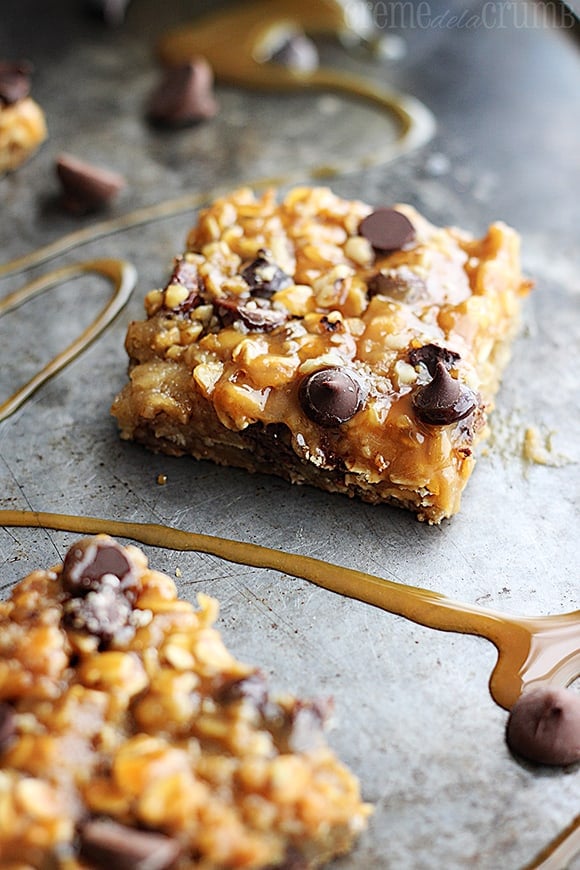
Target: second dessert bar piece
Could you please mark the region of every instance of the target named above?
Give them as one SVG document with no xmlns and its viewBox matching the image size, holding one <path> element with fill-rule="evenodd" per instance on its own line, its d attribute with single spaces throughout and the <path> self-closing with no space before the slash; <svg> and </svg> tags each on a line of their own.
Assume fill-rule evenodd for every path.
<svg viewBox="0 0 580 870">
<path fill-rule="evenodd" d="M 423 520 L 436 523 L 458 511 L 461 494 L 474 466 L 473 445 L 481 437 L 519 319 L 520 299 L 530 287 L 520 274 L 518 233 L 498 222 L 479 240 L 456 228 L 436 228 L 407 204 L 374 210 L 363 202 L 343 200 L 326 188 L 299 187 L 288 192 L 279 204 L 273 191 L 258 198 L 248 189 L 239 190 L 203 211 L 189 235 L 186 254 L 177 259 L 166 288 L 150 292 L 146 299 L 147 320 L 130 324 L 125 344 L 130 358 L 130 382 L 113 403 L 123 437 L 174 455 L 184 454 L 282 476 L 291 481 L 358 496 L 372 503 L 387 502 L 411 509 Z"/>
<path fill-rule="evenodd" d="M 33 572 L 16 586 L 8 600 L 0 604 L 0 866 L 5 870 L 194 870 L 313 868 L 348 850 L 366 823 L 371 808 L 360 800 L 358 783 L 327 746 L 322 732 L 330 702 L 273 697 L 261 672 L 234 659 L 213 626 L 218 602 L 199 594 L 199 609 L 178 598 L 171 578 L 149 568 L 143 552 L 102 535 L 80 540 L 70 548 L 61 567 Z"/>
</svg>

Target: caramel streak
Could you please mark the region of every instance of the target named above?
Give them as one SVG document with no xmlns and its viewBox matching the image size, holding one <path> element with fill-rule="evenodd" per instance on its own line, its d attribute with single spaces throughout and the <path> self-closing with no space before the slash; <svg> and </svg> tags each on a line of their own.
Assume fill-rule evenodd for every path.
<svg viewBox="0 0 580 870">
<path fill-rule="evenodd" d="M 539 854 L 524 870 L 561 870 L 569 865 L 570 861 L 580 852 L 580 814 L 573 819 L 573 821 L 547 846 Z"/>
<path fill-rule="evenodd" d="M 87 348 L 111 323 L 126 304 L 136 283 L 137 273 L 133 265 L 123 260 L 101 259 L 62 267 L 28 283 L 18 290 L 0 301 L 0 317 L 17 308 L 33 298 L 61 283 L 83 274 L 92 272 L 102 275 L 114 283 L 114 292 L 102 310 L 85 330 L 28 381 L 0 405 L 0 423 L 12 414 L 41 386 Z"/>
<path fill-rule="evenodd" d="M 439 593 L 382 579 L 363 572 L 338 566 L 300 554 L 291 554 L 257 545 L 182 530 L 161 524 L 133 523 L 90 517 L 79 517 L 41 512 L 1 510 L 0 524 L 7 526 L 37 527 L 86 534 L 105 533 L 134 540 L 147 545 L 185 551 L 196 551 L 213 555 L 231 562 L 270 569 L 307 580 L 324 589 L 374 606 L 430 628 L 479 636 L 492 642 L 498 650 L 498 659 L 490 680 L 490 693 L 499 706 L 509 709 L 528 684 L 545 682 L 566 685 L 580 673 L 580 611 L 546 617 L 523 617 L 509 616 L 472 605 L 455 602 Z"/>
</svg>

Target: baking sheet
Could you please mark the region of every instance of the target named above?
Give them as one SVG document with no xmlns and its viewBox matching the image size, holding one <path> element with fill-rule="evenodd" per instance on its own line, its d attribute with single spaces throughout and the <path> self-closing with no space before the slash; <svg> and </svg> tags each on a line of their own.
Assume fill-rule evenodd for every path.
<svg viewBox="0 0 580 870">
<path fill-rule="evenodd" d="M 31 58 L 37 69 L 33 93 L 47 113 L 51 137 L 28 166 L 0 180 L 0 240 L 3 262 L 91 223 L 61 214 L 52 166 L 62 149 L 125 174 L 130 184 L 113 208 L 114 216 L 194 190 L 245 183 L 249 179 L 352 154 L 353 172 L 330 181 L 335 192 L 378 204 L 409 200 L 435 222 L 456 223 L 478 232 L 499 216 L 521 229 L 525 269 L 536 281 L 496 410 L 490 442 L 480 458 L 457 517 L 435 529 L 419 524 L 410 515 L 203 463 L 150 455 L 135 445 L 121 443 L 107 409 L 125 380 L 124 332 L 130 319 L 141 317 L 144 293 L 162 284 L 194 218 L 193 212 L 115 234 L 61 256 L 57 264 L 92 257 L 124 257 L 136 264 L 140 280 L 127 309 L 101 339 L 0 427 L 1 507 L 75 513 L 171 525 L 302 553 L 444 593 L 450 597 L 517 614 L 553 613 L 578 608 L 580 283 L 578 255 L 579 183 L 578 47 L 568 32 L 539 27 L 420 28 L 404 31 L 407 57 L 383 64 L 324 44 L 324 60 L 416 94 L 433 109 L 440 125 L 437 137 L 421 150 L 373 171 L 357 169 L 357 158 L 393 132 L 388 119 L 354 102 L 328 94 L 276 97 L 219 88 L 221 112 L 216 120 L 188 131 L 155 133 L 143 121 L 143 104 L 158 74 L 151 48 L 157 30 L 193 14 L 186 4 L 134 1 L 123 27 L 113 32 L 84 16 L 79 3 L 4 2 L 0 26 L 0 55 Z M 308 696 L 334 696 L 337 719 L 329 741 L 361 779 L 364 795 L 377 809 L 355 852 L 334 864 L 343 870 L 382 868 L 522 868 L 579 812 L 579 771 L 539 770 L 513 760 L 504 744 L 505 715 L 486 689 L 496 652 L 486 640 L 429 630 L 274 572 L 231 565 L 212 557 L 145 547 L 154 566 L 175 575 L 181 592 L 192 599 L 200 589 L 221 600 L 220 628 L 236 656 L 264 667 L 274 686 Z M 1 397 L 5 397 L 92 318 L 108 294 L 108 286 L 91 277 L 67 284 L 1 320 Z M 2 593 L 30 570 L 59 561 L 74 535 L 30 529 L 1 530 Z M 535 437 L 536 463 L 522 458 L 526 431 Z M 0 283 L 2 296 L 18 287 L 25 276 L 11 276 Z"/>
</svg>

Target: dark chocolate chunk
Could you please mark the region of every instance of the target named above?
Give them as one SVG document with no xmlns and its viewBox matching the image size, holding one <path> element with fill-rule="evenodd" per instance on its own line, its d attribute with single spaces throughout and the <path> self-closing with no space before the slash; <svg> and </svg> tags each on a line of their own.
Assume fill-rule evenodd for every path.
<svg viewBox="0 0 580 870">
<path fill-rule="evenodd" d="M 82 596 L 92 591 L 100 591 L 104 581 L 126 596 L 131 603 L 135 601 L 138 589 L 138 584 L 133 565 L 123 548 L 116 541 L 95 537 L 81 539 L 70 548 L 65 557 L 62 572 L 62 586 L 72 597 Z"/>
<path fill-rule="evenodd" d="M 478 404 L 477 396 L 472 390 L 450 375 L 444 363 L 440 360 L 436 365 L 435 373 L 432 380 L 418 390 L 413 399 L 413 405 L 417 417 L 425 423 L 440 426 L 449 425 L 463 419 L 475 410 Z"/>
<path fill-rule="evenodd" d="M 62 201 L 64 208 L 74 214 L 81 215 L 104 208 L 125 186 L 125 179 L 119 174 L 103 168 L 97 167 L 68 154 L 61 154 L 57 161 L 56 166 L 57 175 L 63 190 L 63 197 Z"/>
<path fill-rule="evenodd" d="M 295 71 L 304 73 L 311 72 L 317 69 L 319 65 L 319 55 L 315 43 L 303 33 L 291 33 L 278 45 L 269 58 L 270 61 L 286 67 Z"/>
<path fill-rule="evenodd" d="M 112 27 L 117 27 L 123 24 L 130 0 L 85 0 L 87 11 L 102 19 L 107 26 Z"/>
<path fill-rule="evenodd" d="M 239 300 L 225 297 L 217 301 L 217 312 L 223 325 L 230 325 L 236 321 L 240 321 L 251 331 L 269 332 L 284 324 L 289 316 L 287 312 L 273 309 L 266 305 L 258 305 L 252 306 L 244 303 Z"/>
<path fill-rule="evenodd" d="M 172 310 L 181 314 L 187 314 L 198 305 L 202 302 L 201 292 L 203 285 L 203 281 L 199 273 L 197 265 L 180 256 L 175 261 L 174 269 L 170 278 L 167 286 L 174 284 L 179 284 L 189 290 L 189 294 L 187 298 Z"/>
<path fill-rule="evenodd" d="M 150 97 L 148 109 L 148 118 L 155 125 L 170 127 L 184 127 L 215 116 L 218 110 L 218 105 L 213 94 L 213 72 L 208 62 L 203 57 L 197 57 L 186 64 L 167 69 L 160 83 Z"/>
<path fill-rule="evenodd" d="M 550 765 L 569 765 L 580 761 L 580 694 L 572 690 L 546 687 L 525 690 L 511 710 L 506 729 L 506 740 L 511 750 L 516 754 L 534 762 Z"/>
<path fill-rule="evenodd" d="M 268 299 L 277 291 L 292 284 L 292 279 L 273 262 L 266 251 L 262 249 L 258 252 L 258 256 L 242 270 L 241 275 L 248 285 L 253 296 Z"/>
<path fill-rule="evenodd" d="M 106 819 L 95 819 L 84 824 L 80 832 L 80 844 L 81 858 L 100 870 L 155 870 L 170 870 L 180 858 L 181 848 L 177 840 L 159 833 L 130 828 Z"/>
<path fill-rule="evenodd" d="M 0 105 L 10 106 L 28 97 L 30 90 L 30 78 L 33 67 L 25 61 L 12 63 L 6 62 L 0 62 Z"/>
<path fill-rule="evenodd" d="M 334 367 L 320 370 L 305 377 L 300 385 L 299 394 L 299 400 L 304 411 L 309 418 L 322 427 L 333 427 L 346 422 L 352 418 L 360 408 L 363 400 L 363 392 L 360 383 L 354 374 L 344 368 Z"/>
<path fill-rule="evenodd" d="M 16 731 L 15 722 L 15 716 L 13 707 L 9 704 L 4 702 L 0 702 L 0 753 L 4 752 L 11 743 Z"/>
<path fill-rule="evenodd" d="M 395 300 L 409 304 L 428 299 L 429 294 L 425 281 L 408 267 L 402 266 L 397 269 L 389 269 L 378 272 L 370 278 L 367 285 L 369 297 L 377 295 L 383 295 Z"/>
<path fill-rule="evenodd" d="M 130 623 L 132 608 L 130 603 L 114 584 L 108 582 L 109 575 L 103 581 L 98 591 L 91 591 L 83 597 L 71 598 L 63 604 L 64 620 L 64 625 L 74 631 L 87 633 L 97 638 L 103 645 L 107 645 L 127 627 Z"/>
<path fill-rule="evenodd" d="M 264 707 L 268 699 L 268 689 L 265 676 L 259 671 L 256 672 L 244 678 L 225 683 L 219 690 L 216 696 L 216 700 L 221 703 L 227 704 L 242 700 L 246 700 L 250 702 L 259 709 Z"/>
<path fill-rule="evenodd" d="M 409 219 L 403 213 L 391 208 L 379 208 L 362 220 L 359 227 L 359 233 L 367 239 L 376 250 L 383 251 L 392 251 L 401 249 L 415 238 L 415 229 Z"/>
<path fill-rule="evenodd" d="M 413 349 L 409 352 L 409 361 L 412 366 L 416 366 L 420 364 L 425 365 L 432 377 L 435 375 L 437 363 L 442 362 L 445 366 L 447 370 L 451 369 L 460 358 L 460 354 L 454 351 L 432 344 L 428 344 L 421 347 Z"/>
</svg>

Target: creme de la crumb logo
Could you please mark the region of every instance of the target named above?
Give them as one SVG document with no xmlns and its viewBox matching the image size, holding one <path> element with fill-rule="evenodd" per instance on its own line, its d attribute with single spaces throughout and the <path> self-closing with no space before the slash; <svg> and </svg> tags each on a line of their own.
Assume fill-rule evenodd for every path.
<svg viewBox="0 0 580 870">
<path fill-rule="evenodd" d="M 541 4 L 531 4 L 516 0 L 487 0 L 478 8 L 446 7 L 445 3 L 436 0 L 357 0 L 346 0 L 345 11 L 348 26 L 356 32 L 369 23 L 369 17 L 377 29 L 384 30 L 391 28 L 402 29 L 447 29 L 451 30 L 498 29 L 538 29 L 556 26 L 571 29 L 575 23 L 574 13 L 558 0 L 548 0 Z"/>
</svg>

